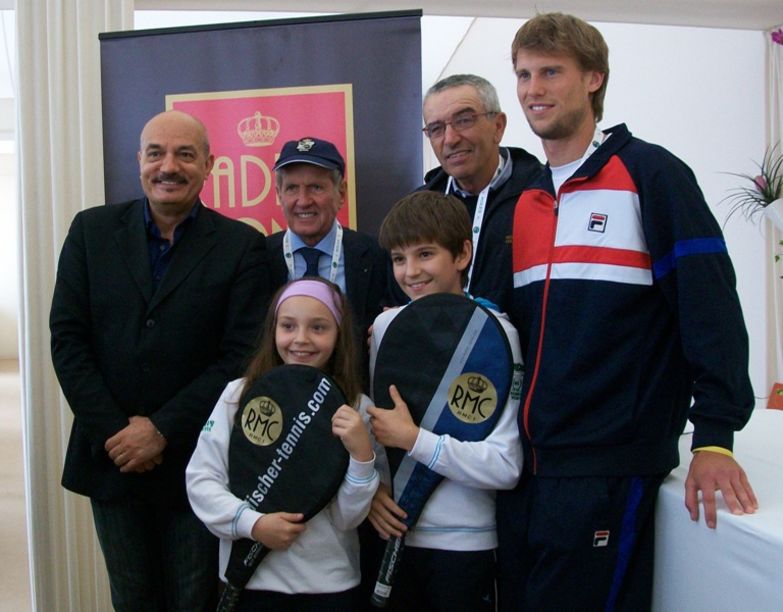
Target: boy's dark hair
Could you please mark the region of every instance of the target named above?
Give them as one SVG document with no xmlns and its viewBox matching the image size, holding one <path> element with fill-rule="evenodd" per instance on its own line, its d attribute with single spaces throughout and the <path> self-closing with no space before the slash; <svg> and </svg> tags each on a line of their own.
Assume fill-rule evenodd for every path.
<svg viewBox="0 0 783 612">
<path fill-rule="evenodd" d="M 379 232 L 379 244 L 390 253 L 393 249 L 428 242 L 434 242 L 446 249 L 455 258 L 464 251 L 466 241 L 472 241 L 471 221 L 464 204 L 454 196 L 432 191 L 417 191 L 404 197 L 394 204 L 382 223 Z M 467 281 L 470 264 L 462 272 L 462 280 L 463 286 Z"/>
<path fill-rule="evenodd" d="M 511 48 L 512 65 L 516 67 L 516 55 L 522 49 L 547 54 L 561 54 L 574 58 L 583 71 L 595 71 L 604 75 L 603 83 L 600 88 L 591 94 L 591 103 L 596 122 L 602 119 L 604 102 L 609 76 L 608 47 L 601 33 L 593 26 L 581 19 L 572 15 L 554 12 L 537 15 L 523 24 L 516 33 Z"/>
</svg>

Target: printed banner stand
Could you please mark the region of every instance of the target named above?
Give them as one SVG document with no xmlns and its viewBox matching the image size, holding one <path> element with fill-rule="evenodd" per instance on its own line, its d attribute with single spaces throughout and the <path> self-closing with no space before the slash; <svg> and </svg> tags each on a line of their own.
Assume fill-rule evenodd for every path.
<svg viewBox="0 0 783 612">
<path fill-rule="evenodd" d="M 117 203 L 140 197 L 136 152 L 141 129 L 149 118 L 171 107 L 194 114 L 206 124 L 216 164 L 201 194 L 204 204 L 232 218 L 242 219 L 268 235 L 286 227 L 275 191 L 272 167 L 285 141 L 311 136 L 332 140 L 346 159 L 347 198 L 338 218 L 344 226 L 375 234 L 392 203 L 422 183 L 420 10 L 197 26 L 100 34 L 106 203 Z"/>
</svg>

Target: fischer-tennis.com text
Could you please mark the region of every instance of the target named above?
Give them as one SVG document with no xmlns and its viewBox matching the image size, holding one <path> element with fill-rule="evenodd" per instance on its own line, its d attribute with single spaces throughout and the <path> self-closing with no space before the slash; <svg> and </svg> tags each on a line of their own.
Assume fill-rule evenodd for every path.
<svg viewBox="0 0 783 612">
<path fill-rule="evenodd" d="M 290 430 L 276 450 L 278 456 L 273 460 L 264 473 L 258 476 L 258 482 L 256 487 L 245 499 L 256 509 L 267 495 L 282 471 L 286 461 L 291 457 L 308 424 L 312 421 L 312 417 L 319 411 L 331 387 L 330 382 L 325 378 L 320 381 L 316 390 L 307 404 L 307 409 L 300 412 L 294 419 Z"/>
</svg>

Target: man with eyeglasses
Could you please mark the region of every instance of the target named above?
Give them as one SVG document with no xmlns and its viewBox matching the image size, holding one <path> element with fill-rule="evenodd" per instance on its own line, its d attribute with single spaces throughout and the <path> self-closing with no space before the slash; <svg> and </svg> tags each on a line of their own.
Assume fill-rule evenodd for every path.
<svg viewBox="0 0 783 612">
<path fill-rule="evenodd" d="M 424 131 L 441 165 L 427 173 L 424 185 L 418 189 L 453 194 L 464 203 L 473 222 L 473 257 L 465 289 L 472 295 L 492 301 L 503 313 L 509 304 L 513 286 L 511 252 L 511 238 L 514 207 L 522 191 L 541 171 L 541 165 L 535 157 L 522 149 L 499 146 L 507 123 L 506 115 L 501 111 L 495 88 L 484 77 L 468 74 L 456 74 L 438 81 L 426 93 L 423 105 Z M 360 529 L 362 552 L 362 590 L 371 593 L 384 547 L 379 542 L 373 530 Z M 390 519 L 397 506 L 385 488 L 379 488 L 372 506 Z"/>
<path fill-rule="evenodd" d="M 423 105 L 424 131 L 441 166 L 430 171 L 425 177 L 425 183 L 420 189 L 451 193 L 464 202 L 473 221 L 473 259 L 466 289 L 473 295 L 490 300 L 502 311 L 506 311 L 512 288 L 511 243 L 513 209 L 521 192 L 540 171 L 541 165 L 533 155 L 519 148 L 499 146 L 507 124 L 507 116 L 501 111 L 495 87 L 484 78 L 470 74 L 455 74 L 438 81 L 426 93 Z"/>
</svg>

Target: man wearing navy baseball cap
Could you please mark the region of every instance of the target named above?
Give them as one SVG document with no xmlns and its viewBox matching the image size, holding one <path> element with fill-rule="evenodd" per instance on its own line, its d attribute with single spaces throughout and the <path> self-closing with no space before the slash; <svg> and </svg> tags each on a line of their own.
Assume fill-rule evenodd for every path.
<svg viewBox="0 0 783 612">
<path fill-rule="evenodd" d="M 371 236 L 342 227 L 335 217 L 344 202 L 347 187 L 344 158 L 332 142 L 310 136 L 285 142 L 275 167 L 277 195 L 286 219 L 288 229 L 270 236 L 267 243 L 270 254 L 270 269 L 274 289 L 288 281 L 306 276 L 320 276 L 336 283 L 349 298 L 360 333 L 359 337 L 364 339 L 368 328 L 379 313 L 386 295 L 387 277 L 387 256 Z M 366 353 L 366 343 L 362 342 L 362 353 Z"/>
<path fill-rule="evenodd" d="M 310 164 L 339 171 L 342 177 L 345 173 L 345 163 L 342 156 L 333 143 L 320 139 L 307 137 L 296 141 L 289 141 L 284 145 L 274 169 L 276 171 L 283 167 L 291 164 L 300 163 Z"/>
</svg>

